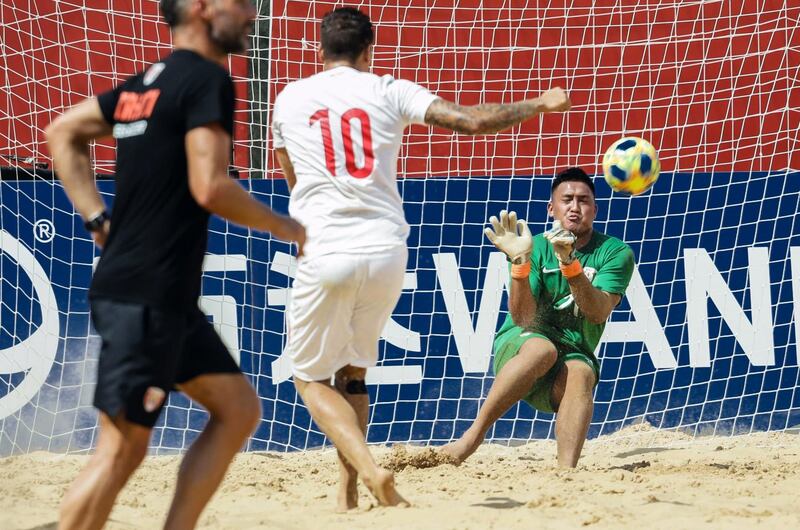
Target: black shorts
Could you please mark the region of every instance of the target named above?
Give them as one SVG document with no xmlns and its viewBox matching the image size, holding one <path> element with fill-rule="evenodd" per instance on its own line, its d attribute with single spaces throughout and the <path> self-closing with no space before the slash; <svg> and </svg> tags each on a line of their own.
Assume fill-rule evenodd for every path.
<svg viewBox="0 0 800 530">
<path fill-rule="evenodd" d="M 112 418 L 124 412 L 127 420 L 140 425 L 153 427 L 167 399 L 153 407 L 153 397 L 168 394 L 175 386 L 204 374 L 241 372 L 211 324 L 198 308 L 185 312 L 168 311 L 141 304 L 96 298 L 91 300 L 91 315 L 94 326 L 102 340 L 94 405 Z M 146 410 L 144 401 L 146 397 L 151 401 L 151 411 Z"/>
</svg>

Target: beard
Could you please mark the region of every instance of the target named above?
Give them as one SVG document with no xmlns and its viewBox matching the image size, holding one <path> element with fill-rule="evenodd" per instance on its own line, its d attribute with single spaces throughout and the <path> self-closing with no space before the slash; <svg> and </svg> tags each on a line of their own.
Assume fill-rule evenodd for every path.
<svg viewBox="0 0 800 530">
<path fill-rule="evenodd" d="M 217 19 L 207 27 L 210 40 L 217 46 L 219 50 L 226 54 L 236 53 L 240 53 L 246 50 L 248 45 L 249 37 L 250 24 L 243 27 L 238 27 L 229 19 L 223 16 Z"/>
</svg>

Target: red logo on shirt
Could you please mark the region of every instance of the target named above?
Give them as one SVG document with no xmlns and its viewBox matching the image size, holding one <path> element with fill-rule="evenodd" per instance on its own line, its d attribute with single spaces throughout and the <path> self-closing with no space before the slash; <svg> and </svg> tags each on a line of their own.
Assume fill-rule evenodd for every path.
<svg viewBox="0 0 800 530">
<path fill-rule="evenodd" d="M 129 122 L 149 118 L 160 95 L 160 89 L 152 89 L 143 93 L 129 92 L 121 92 L 116 107 L 114 115 L 115 120 L 121 122 Z"/>
</svg>

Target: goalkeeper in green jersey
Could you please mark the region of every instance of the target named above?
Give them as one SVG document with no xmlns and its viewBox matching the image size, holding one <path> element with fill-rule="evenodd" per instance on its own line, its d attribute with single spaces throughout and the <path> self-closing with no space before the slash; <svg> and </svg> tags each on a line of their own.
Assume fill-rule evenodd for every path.
<svg viewBox="0 0 800 530">
<path fill-rule="evenodd" d="M 594 353 L 609 316 L 624 294 L 634 270 L 634 254 L 623 241 L 594 230 L 593 225 L 597 212 L 594 185 L 590 177 L 580 168 L 571 168 L 555 176 L 547 212 L 554 220 L 552 230 L 533 237 L 524 220 L 517 220 L 515 212 L 500 212 L 500 220 L 493 216 L 485 233 L 494 245 L 508 256 L 511 263 L 511 277 L 509 289 L 509 314 L 494 340 L 494 369 L 496 378 L 475 421 L 460 439 L 443 447 L 442 451 L 460 463 L 478 448 L 492 424 L 521 399 L 539 411 L 556 413 L 556 435 L 559 466 L 576 467 L 589 427 L 593 410 L 593 390 L 599 379 L 599 363 Z"/>
</svg>

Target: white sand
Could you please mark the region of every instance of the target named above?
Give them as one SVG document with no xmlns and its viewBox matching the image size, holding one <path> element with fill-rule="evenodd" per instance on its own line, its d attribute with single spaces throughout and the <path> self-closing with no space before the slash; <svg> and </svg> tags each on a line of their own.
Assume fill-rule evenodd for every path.
<svg viewBox="0 0 800 530">
<path fill-rule="evenodd" d="M 461 467 L 447 465 L 426 469 L 409 467 L 397 472 L 397 487 L 414 505 L 405 509 L 376 507 L 362 486 L 360 508 L 347 514 L 335 514 L 337 468 L 333 450 L 298 453 L 240 453 L 221 488 L 202 517 L 200 528 L 229 529 L 267 528 L 308 529 L 412 528 L 417 529 L 627 528 L 639 530 L 655 528 L 800 528 L 800 435 L 785 433 L 761 433 L 731 438 L 690 438 L 678 433 L 656 431 L 642 425 L 588 443 L 578 470 L 560 470 L 555 467 L 555 444 L 551 441 L 529 443 L 515 447 L 485 445 Z M 54 528 L 60 497 L 88 457 L 38 453 L 0 460 L 0 529 Z M 149 457 L 120 496 L 107 529 L 159 528 L 167 509 L 177 467 L 178 457 Z M 400 451 L 375 447 L 374 451 L 384 463 L 398 465 L 409 458 Z M 412 457 L 426 454 L 426 450 L 409 448 Z"/>
</svg>

